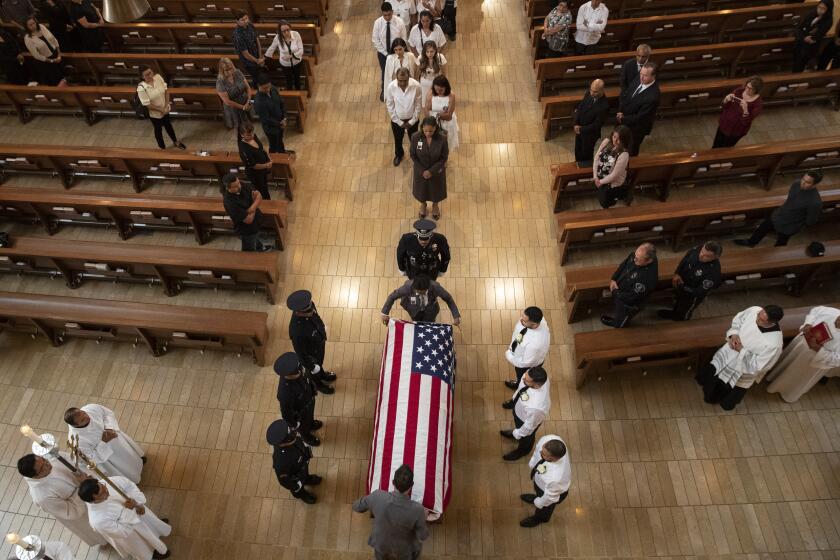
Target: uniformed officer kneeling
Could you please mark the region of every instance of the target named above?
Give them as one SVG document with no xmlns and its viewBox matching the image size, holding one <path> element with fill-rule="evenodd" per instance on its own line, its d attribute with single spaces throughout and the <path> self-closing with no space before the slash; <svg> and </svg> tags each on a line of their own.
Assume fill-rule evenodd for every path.
<svg viewBox="0 0 840 560">
<path fill-rule="evenodd" d="M 650 243 L 643 243 L 625 259 L 612 276 L 609 288 L 614 301 L 614 316 L 603 315 L 600 321 L 605 325 L 618 328 L 626 327 L 630 321 L 643 307 L 645 303 L 655 289 L 658 282 L 658 265 L 655 246 Z"/>
<path fill-rule="evenodd" d="M 320 439 L 312 434 L 323 426 L 322 422 L 314 419 L 314 413 L 316 394 L 315 385 L 310 376 L 301 363 L 296 353 L 292 352 L 283 353 L 275 362 L 274 370 L 281 378 L 278 384 L 277 397 L 280 404 L 281 415 L 292 427 L 299 431 L 302 438 L 308 445 L 315 446 L 320 445 Z"/>
<path fill-rule="evenodd" d="M 307 485 L 311 486 L 320 484 L 322 480 L 320 476 L 309 473 L 308 468 L 312 454 L 310 449 L 304 442 L 297 431 L 291 428 L 286 420 L 276 420 L 269 427 L 266 434 L 266 439 L 273 447 L 273 466 L 280 485 L 289 490 L 294 497 L 303 501 L 308 504 L 316 503 L 316 497 L 303 487 Z"/>
<path fill-rule="evenodd" d="M 397 248 L 397 263 L 400 271 L 411 279 L 420 274 L 425 274 L 433 280 L 447 271 L 451 257 L 448 242 L 445 236 L 434 232 L 436 225 L 434 221 L 426 219 L 416 220 L 413 226 L 416 232 L 403 234 Z"/>
</svg>

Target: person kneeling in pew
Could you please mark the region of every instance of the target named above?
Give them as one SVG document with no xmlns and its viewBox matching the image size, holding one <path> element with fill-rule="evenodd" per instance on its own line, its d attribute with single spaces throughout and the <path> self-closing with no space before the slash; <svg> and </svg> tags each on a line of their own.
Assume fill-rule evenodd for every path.
<svg viewBox="0 0 840 560">
<path fill-rule="evenodd" d="M 236 175 L 232 173 L 228 173 L 222 178 L 224 206 L 234 225 L 234 231 L 241 237 L 241 251 L 259 252 L 270 251 L 274 247 L 270 245 L 263 245 L 259 238 L 260 226 L 262 219 L 262 214 L 258 207 L 262 201 L 262 197 L 259 192 L 249 187 L 242 185 Z"/>
<path fill-rule="evenodd" d="M 609 288 L 614 301 L 614 312 L 613 316 L 602 315 L 601 321 L 604 325 L 619 328 L 626 327 L 631 319 L 640 311 L 656 287 L 658 280 L 658 263 L 655 246 L 651 243 L 643 243 L 625 259 L 612 276 Z"/>
<path fill-rule="evenodd" d="M 673 310 L 664 309 L 658 311 L 658 316 L 667 319 L 682 321 L 690 319 L 693 312 L 709 293 L 721 284 L 721 270 L 719 258 L 722 252 L 722 248 L 720 244 L 714 241 L 708 241 L 701 245 L 689 250 L 680 262 L 672 279 L 674 298 Z"/>
</svg>

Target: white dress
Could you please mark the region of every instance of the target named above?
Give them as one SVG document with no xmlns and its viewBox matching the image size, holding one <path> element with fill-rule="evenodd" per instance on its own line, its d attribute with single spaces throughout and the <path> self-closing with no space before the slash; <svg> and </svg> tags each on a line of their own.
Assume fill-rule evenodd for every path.
<svg viewBox="0 0 840 560">
<path fill-rule="evenodd" d="M 449 121 L 440 120 L 439 122 L 442 128 L 447 134 L 448 145 L 450 152 L 458 148 L 459 144 L 459 128 L 457 119 L 457 115 L 453 113 Z M 449 106 L 449 96 L 432 96 L 431 101 L 431 109 L 430 114 L 435 117 Z"/>
<path fill-rule="evenodd" d="M 425 100 L 432 86 L 433 80 L 441 73 L 435 73 L 433 65 L 430 64 L 425 71 L 420 73 L 421 99 Z M 444 55 L 439 53 L 437 56 L 439 57 L 439 65 L 442 71 L 447 62 L 447 61 Z"/>
</svg>

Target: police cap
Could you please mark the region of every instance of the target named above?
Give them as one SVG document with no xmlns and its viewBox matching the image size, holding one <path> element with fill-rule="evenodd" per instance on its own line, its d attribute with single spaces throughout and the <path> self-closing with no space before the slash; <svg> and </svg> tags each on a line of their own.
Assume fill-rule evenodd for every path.
<svg viewBox="0 0 840 560">
<path fill-rule="evenodd" d="M 277 375 L 283 376 L 295 373 L 299 370 L 300 362 L 298 356 L 295 352 L 287 352 L 276 358 L 274 365 L 274 370 Z"/>
<path fill-rule="evenodd" d="M 283 443 L 289 435 L 290 431 L 288 423 L 285 420 L 280 419 L 273 421 L 268 428 L 266 434 L 266 439 L 269 444 L 274 445 L 278 445 Z"/>
<path fill-rule="evenodd" d="M 312 295 L 310 291 L 306 290 L 297 290 L 288 296 L 287 301 L 287 306 L 290 310 L 299 312 L 307 311 L 312 302 Z"/>
<path fill-rule="evenodd" d="M 421 219 L 416 221 L 413 225 L 414 228 L 417 232 L 419 238 L 423 239 L 427 239 L 431 238 L 433 232 L 436 227 L 436 223 L 434 221 L 426 219 Z"/>
</svg>

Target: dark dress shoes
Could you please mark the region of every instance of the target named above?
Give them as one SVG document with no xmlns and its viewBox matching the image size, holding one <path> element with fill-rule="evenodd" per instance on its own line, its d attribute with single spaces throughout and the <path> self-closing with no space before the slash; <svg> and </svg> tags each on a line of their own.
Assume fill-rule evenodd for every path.
<svg viewBox="0 0 840 560">
<path fill-rule="evenodd" d="M 541 522 L 535 516 L 530 516 L 520 521 L 520 526 L 523 527 L 530 528 L 538 526 Z"/>
<path fill-rule="evenodd" d="M 517 450 L 515 450 L 503 455 L 503 459 L 506 461 L 514 461 L 518 460 L 524 456 L 525 455 L 521 453 Z"/>
<path fill-rule="evenodd" d="M 170 557 L 170 552 L 168 549 L 167 552 L 163 554 L 158 553 L 157 551 L 153 551 L 153 555 L 152 558 L 156 560 L 165 559 Z"/>
<path fill-rule="evenodd" d="M 517 380 L 506 380 L 504 383 L 506 387 L 507 387 L 512 390 L 514 390 L 518 387 L 519 383 Z"/>
<path fill-rule="evenodd" d="M 316 503 L 316 497 L 304 489 L 301 489 L 298 493 L 294 495 L 297 499 L 301 500 L 305 503 L 310 505 Z"/>
<path fill-rule="evenodd" d="M 393 159 L 393 164 L 395 167 L 400 165 L 402 158 L 401 156 L 395 156 L 394 161 Z"/>
<path fill-rule="evenodd" d="M 321 442 L 318 437 L 310 434 L 301 435 L 303 440 L 307 445 L 314 447 L 320 446 Z"/>
<path fill-rule="evenodd" d="M 505 410 L 510 410 L 514 408 L 514 403 L 511 399 L 506 401 L 502 403 L 502 408 L 507 409 Z"/>
<path fill-rule="evenodd" d="M 322 384 L 317 386 L 317 390 L 322 393 L 324 394 L 328 394 L 329 395 L 334 394 L 335 390 L 333 387 L 326 385 Z"/>
<path fill-rule="evenodd" d="M 309 474 L 305 481 L 306 486 L 307 485 L 319 485 L 322 481 L 322 477 L 319 476 L 314 474 Z"/>
<path fill-rule="evenodd" d="M 506 430 L 500 430 L 500 435 L 506 438 L 513 439 L 515 439 L 513 435 L 513 430 L 508 429 Z"/>
<path fill-rule="evenodd" d="M 331 382 L 336 381 L 337 377 L 335 373 L 326 371 L 322 371 L 320 375 L 320 376 L 322 380 L 327 382 Z"/>
<path fill-rule="evenodd" d="M 521 500 L 529 504 L 533 504 L 536 498 L 536 494 L 531 493 L 527 493 L 525 494 L 521 494 L 520 497 Z"/>
<path fill-rule="evenodd" d="M 615 322 L 613 318 L 609 316 L 603 315 L 600 319 L 602 323 L 603 324 L 610 327 L 615 327 Z"/>
</svg>

